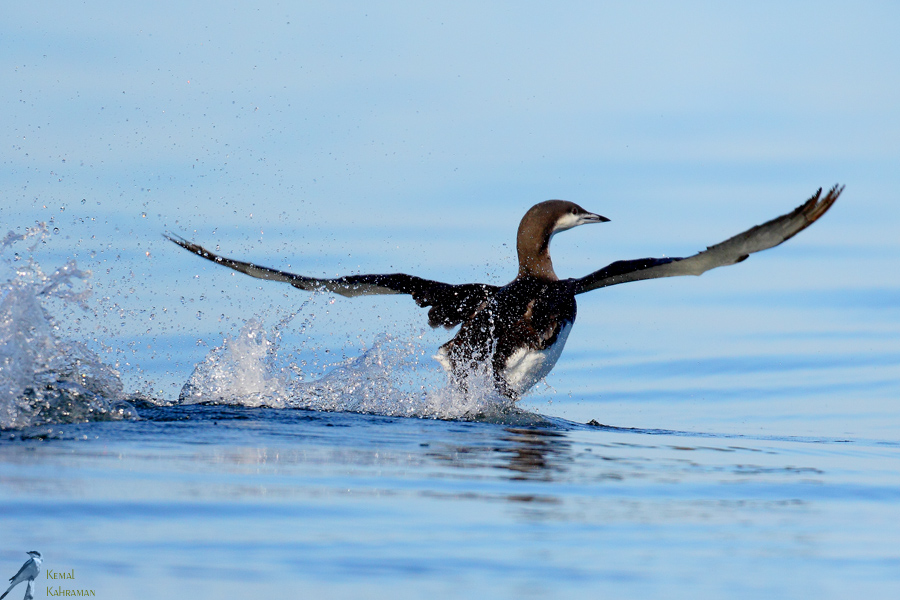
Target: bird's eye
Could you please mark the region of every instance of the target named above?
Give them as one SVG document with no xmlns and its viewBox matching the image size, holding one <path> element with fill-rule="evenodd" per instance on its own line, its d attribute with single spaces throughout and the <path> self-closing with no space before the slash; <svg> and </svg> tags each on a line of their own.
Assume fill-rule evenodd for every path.
<svg viewBox="0 0 900 600">
<path fill-rule="evenodd" d="M 571 208 L 570 211 L 571 214 L 575 215 L 577 212 L 575 208 Z"/>
</svg>

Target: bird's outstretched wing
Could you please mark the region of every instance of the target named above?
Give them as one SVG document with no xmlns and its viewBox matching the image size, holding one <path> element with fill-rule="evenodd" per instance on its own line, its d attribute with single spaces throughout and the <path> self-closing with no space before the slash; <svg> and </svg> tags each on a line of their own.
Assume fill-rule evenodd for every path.
<svg viewBox="0 0 900 600">
<path fill-rule="evenodd" d="M 690 257 L 680 258 L 648 258 L 615 262 L 582 278 L 575 279 L 575 291 L 579 294 L 600 288 L 627 282 L 664 277 L 692 275 L 698 276 L 713 268 L 734 264 L 745 260 L 750 254 L 774 247 L 789 239 L 813 223 L 827 211 L 840 195 L 844 188 L 836 185 L 823 197 L 821 188 L 808 200 L 793 211 L 746 231 Z"/>
<path fill-rule="evenodd" d="M 498 287 L 484 284 L 448 284 L 401 273 L 352 275 L 331 279 L 314 278 L 278 270 L 220 256 L 196 244 L 175 235 L 166 233 L 165 237 L 183 248 L 208 260 L 256 278 L 287 283 L 297 288 L 308 291 L 325 291 L 348 297 L 371 295 L 402 294 L 411 295 L 419 307 L 432 307 L 429 311 L 429 324 L 433 327 L 452 327 L 460 323 L 473 313 L 480 305 L 497 291 Z"/>
</svg>

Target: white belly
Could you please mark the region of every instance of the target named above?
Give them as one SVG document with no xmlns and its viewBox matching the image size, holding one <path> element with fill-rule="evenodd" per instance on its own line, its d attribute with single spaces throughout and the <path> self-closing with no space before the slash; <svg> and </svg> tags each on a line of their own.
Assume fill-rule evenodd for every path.
<svg viewBox="0 0 900 600">
<path fill-rule="evenodd" d="M 522 349 L 515 352 L 507 361 L 502 373 L 510 389 L 519 394 L 524 393 L 549 374 L 560 357 L 573 323 L 569 323 L 561 328 L 554 345 L 542 351 Z M 448 373 L 453 374 L 452 364 L 446 350 L 442 347 L 434 357 L 444 368 Z"/>
<path fill-rule="evenodd" d="M 519 394 L 524 393 L 549 374 L 559 359 L 573 323 L 568 323 L 559 332 L 555 344 L 542 351 L 521 349 L 515 352 L 507 361 L 503 374 L 510 388 Z"/>
</svg>

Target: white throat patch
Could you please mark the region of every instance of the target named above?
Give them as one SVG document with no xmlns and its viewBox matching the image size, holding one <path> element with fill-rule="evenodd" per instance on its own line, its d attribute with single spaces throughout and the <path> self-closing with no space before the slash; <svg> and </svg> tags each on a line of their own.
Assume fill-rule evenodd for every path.
<svg viewBox="0 0 900 600">
<path fill-rule="evenodd" d="M 560 217 L 557 221 L 551 234 L 551 236 L 556 233 L 561 231 L 565 231 L 584 223 L 584 221 L 577 215 L 568 212 Z"/>
</svg>

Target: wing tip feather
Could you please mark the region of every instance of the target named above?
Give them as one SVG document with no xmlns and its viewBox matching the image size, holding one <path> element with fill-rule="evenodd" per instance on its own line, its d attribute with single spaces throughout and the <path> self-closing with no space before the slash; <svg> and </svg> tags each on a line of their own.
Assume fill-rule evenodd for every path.
<svg viewBox="0 0 900 600">
<path fill-rule="evenodd" d="M 816 193 L 803 205 L 803 213 L 809 225 L 825 214 L 840 196 L 845 188 L 845 186 L 840 184 L 836 184 L 822 197 L 823 188 L 820 187 Z"/>
<path fill-rule="evenodd" d="M 169 232 L 163 232 L 163 237 L 183 248 L 193 253 L 203 256 L 209 252 L 204 248 L 176 234 Z"/>
</svg>

